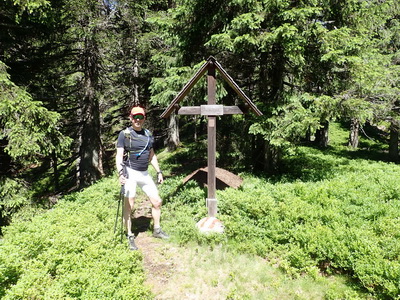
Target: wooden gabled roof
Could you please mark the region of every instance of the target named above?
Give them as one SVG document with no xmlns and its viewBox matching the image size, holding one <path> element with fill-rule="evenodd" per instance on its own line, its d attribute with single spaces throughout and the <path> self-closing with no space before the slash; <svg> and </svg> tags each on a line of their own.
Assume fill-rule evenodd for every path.
<svg viewBox="0 0 400 300">
<path fill-rule="evenodd" d="M 249 106 L 250 110 L 254 112 L 258 116 L 264 115 L 262 113 L 250 99 L 246 95 L 217 61 L 214 57 L 209 57 L 196 73 L 187 83 L 175 98 L 161 115 L 160 118 L 166 118 L 175 110 L 177 105 L 189 92 L 197 82 L 204 74 L 208 69 L 210 67 L 214 67 L 218 70 L 222 77 L 233 89 L 245 103 Z"/>
</svg>

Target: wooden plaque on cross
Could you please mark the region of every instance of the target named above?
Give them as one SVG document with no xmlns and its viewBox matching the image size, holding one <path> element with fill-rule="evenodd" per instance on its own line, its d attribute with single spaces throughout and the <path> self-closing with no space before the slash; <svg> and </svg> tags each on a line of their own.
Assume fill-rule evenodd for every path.
<svg viewBox="0 0 400 300">
<path fill-rule="evenodd" d="M 258 117 L 263 114 L 250 99 L 245 94 L 215 59 L 211 56 L 201 67 L 196 73 L 188 82 L 162 114 L 161 118 L 168 118 L 174 110 L 180 115 L 202 115 L 208 118 L 208 169 L 207 178 L 208 192 L 206 201 L 208 210 L 208 217 L 216 217 L 217 213 L 216 184 L 216 176 L 215 172 L 216 166 L 216 124 L 217 116 L 221 116 L 231 114 L 244 114 L 248 109 L 254 112 Z M 216 70 L 218 70 L 222 77 L 245 102 L 245 109 L 238 106 L 230 106 L 218 105 L 216 102 Z M 207 70 L 207 94 L 208 98 L 207 105 L 180 107 L 178 104 L 189 92 L 197 82 L 206 72 Z"/>
</svg>

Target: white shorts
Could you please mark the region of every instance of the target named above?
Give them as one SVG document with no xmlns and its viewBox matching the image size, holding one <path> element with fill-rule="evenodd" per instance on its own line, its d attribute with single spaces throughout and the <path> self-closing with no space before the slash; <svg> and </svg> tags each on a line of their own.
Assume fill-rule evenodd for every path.
<svg viewBox="0 0 400 300">
<path fill-rule="evenodd" d="M 128 176 L 125 185 L 125 197 L 130 198 L 134 198 L 136 195 L 136 189 L 138 185 L 148 197 L 154 199 L 159 197 L 158 190 L 152 178 L 147 171 L 140 171 L 134 170 L 128 167 L 126 168 Z"/>
</svg>

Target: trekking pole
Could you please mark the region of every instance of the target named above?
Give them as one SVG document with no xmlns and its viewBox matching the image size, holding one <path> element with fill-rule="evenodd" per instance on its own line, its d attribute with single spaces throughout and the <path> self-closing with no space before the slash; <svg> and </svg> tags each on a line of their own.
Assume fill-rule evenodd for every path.
<svg viewBox="0 0 400 300">
<path fill-rule="evenodd" d="M 121 186 L 120 195 L 117 208 L 116 217 L 114 227 L 114 234 L 115 234 L 117 226 L 119 212 L 120 208 L 119 208 L 121 204 L 121 222 L 120 239 L 121 243 L 122 241 L 123 236 L 124 220 L 124 202 L 125 188 L 125 184 L 124 184 L 122 185 Z M 126 168 L 124 164 L 122 164 L 123 168 L 123 173 L 122 173 L 125 178 L 127 177 L 126 174 Z"/>
<path fill-rule="evenodd" d="M 120 203 L 123 202 L 124 194 L 124 185 L 121 185 L 120 198 L 119 196 L 118 204 L 117 208 L 115 221 L 114 228 L 114 236 L 115 234 L 117 229 L 118 217 L 119 217 L 120 205 L 121 205 L 122 207 L 121 217 L 122 221 L 121 228 L 121 234 L 122 236 L 123 227 L 123 204 Z M 122 238 L 121 236 L 121 240 L 122 242 Z"/>
<path fill-rule="evenodd" d="M 121 194 L 120 198 L 121 206 L 121 222 L 120 239 L 121 244 L 123 239 L 124 223 L 124 208 L 125 202 L 124 204 L 125 198 L 124 200 L 125 192 L 125 185 L 122 185 L 121 188 Z"/>
<path fill-rule="evenodd" d="M 114 233 L 115 235 L 117 224 L 119 212 L 119 209 L 121 200 L 121 196 L 118 201 L 118 204 L 116 213 L 116 217 L 114 227 Z"/>
</svg>

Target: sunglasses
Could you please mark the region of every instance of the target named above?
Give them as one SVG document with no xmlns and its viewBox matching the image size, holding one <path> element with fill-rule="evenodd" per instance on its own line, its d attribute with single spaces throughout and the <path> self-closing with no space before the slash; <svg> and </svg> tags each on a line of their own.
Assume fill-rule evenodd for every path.
<svg viewBox="0 0 400 300">
<path fill-rule="evenodd" d="M 138 115 L 131 115 L 132 119 L 134 119 L 143 120 L 144 118 L 144 116 L 140 114 L 136 114 Z"/>
</svg>

